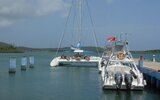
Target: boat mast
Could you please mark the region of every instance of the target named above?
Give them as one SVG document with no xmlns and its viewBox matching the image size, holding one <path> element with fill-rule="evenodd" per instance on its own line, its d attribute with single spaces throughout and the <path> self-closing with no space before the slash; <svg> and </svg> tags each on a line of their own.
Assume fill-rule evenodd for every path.
<svg viewBox="0 0 160 100">
<path fill-rule="evenodd" d="M 79 0 L 78 3 L 79 8 L 78 6 L 79 10 L 79 42 L 81 41 L 81 35 L 80 34 L 82 34 L 82 6 L 83 0 Z"/>
</svg>

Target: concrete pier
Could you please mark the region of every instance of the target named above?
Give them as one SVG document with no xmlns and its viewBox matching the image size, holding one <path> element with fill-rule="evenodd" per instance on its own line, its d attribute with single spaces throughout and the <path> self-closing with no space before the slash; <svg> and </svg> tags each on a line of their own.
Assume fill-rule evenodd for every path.
<svg viewBox="0 0 160 100">
<path fill-rule="evenodd" d="M 147 83 L 147 85 L 150 85 L 158 89 L 160 89 L 160 63 L 156 62 L 150 62 L 144 61 L 144 59 L 140 57 L 140 60 L 138 60 L 140 61 L 134 60 L 138 62 L 138 67 L 143 74 L 145 79 L 146 79 Z"/>
<path fill-rule="evenodd" d="M 34 67 L 34 56 L 30 56 L 29 59 L 29 67 L 32 68 Z"/>
<path fill-rule="evenodd" d="M 16 71 L 16 58 L 15 57 L 11 57 L 9 62 L 10 64 L 9 69 L 9 73 L 15 73 Z"/>
<path fill-rule="evenodd" d="M 152 61 L 155 62 L 156 62 L 155 55 L 153 55 Z"/>
<path fill-rule="evenodd" d="M 27 57 L 25 56 L 21 58 L 21 70 L 26 70 L 27 68 Z"/>
</svg>

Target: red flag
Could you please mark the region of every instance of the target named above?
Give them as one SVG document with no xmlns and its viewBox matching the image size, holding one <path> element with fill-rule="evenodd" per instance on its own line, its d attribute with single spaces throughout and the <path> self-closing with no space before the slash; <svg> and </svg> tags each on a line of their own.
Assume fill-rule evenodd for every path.
<svg viewBox="0 0 160 100">
<path fill-rule="evenodd" d="M 106 41 L 111 42 L 116 42 L 117 41 L 116 37 L 110 37 L 106 39 L 108 40 Z"/>
</svg>

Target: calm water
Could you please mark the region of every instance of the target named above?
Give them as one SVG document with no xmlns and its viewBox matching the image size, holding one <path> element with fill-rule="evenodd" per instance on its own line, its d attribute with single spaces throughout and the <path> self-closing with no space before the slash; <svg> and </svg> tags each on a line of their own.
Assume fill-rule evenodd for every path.
<svg viewBox="0 0 160 100">
<path fill-rule="evenodd" d="M 111 91 L 113 90 L 104 91 L 103 92 L 101 84 L 102 86 L 100 75 L 98 74 L 98 70 L 99 69 L 90 67 L 91 68 L 79 67 L 60 67 L 54 68 L 49 66 L 50 61 L 53 57 L 54 53 L 42 52 L 38 52 L 40 53 L 33 53 L 11 54 L 0 54 L 0 100 L 152 100 L 159 100 L 160 96 L 160 92 L 147 88 L 143 91 L 133 91 L 129 92 L 125 91 Z M 21 71 L 20 68 L 20 60 L 22 56 L 29 56 L 32 55 L 35 57 L 35 68 L 31 69 L 29 68 L 25 71 Z M 17 59 L 17 65 L 16 74 L 8 74 L 9 60 L 10 57 L 16 57 Z"/>
</svg>

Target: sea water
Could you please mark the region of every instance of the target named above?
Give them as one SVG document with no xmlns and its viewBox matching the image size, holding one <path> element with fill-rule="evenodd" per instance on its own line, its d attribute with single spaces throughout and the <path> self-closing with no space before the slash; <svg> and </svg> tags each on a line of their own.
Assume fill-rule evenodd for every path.
<svg viewBox="0 0 160 100">
<path fill-rule="evenodd" d="M 75 67 L 71 66 L 63 67 L 50 67 L 49 63 L 51 61 L 55 54 L 54 52 L 32 52 L 30 53 L 1 53 L 0 56 L 0 100 L 152 100 L 159 100 L 160 96 L 160 92 L 151 88 L 145 88 L 144 91 L 121 91 L 107 90 L 107 91 L 102 89 L 102 83 L 100 75 L 97 68 L 95 67 Z M 29 68 L 28 66 L 26 71 L 21 71 L 20 69 L 21 61 L 21 57 L 25 56 L 28 57 L 31 55 L 34 56 L 35 60 L 34 65 L 35 63 L 34 68 Z M 15 74 L 10 74 L 8 73 L 9 67 L 9 61 L 10 57 L 16 57 L 17 61 L 17 65 L 16 72 Z M 149 56 L 145 55 L 146 58 L 151 56 Z M 155 56 L 160 58 L 159 54 L 158 56 Z"/>
</svg>

